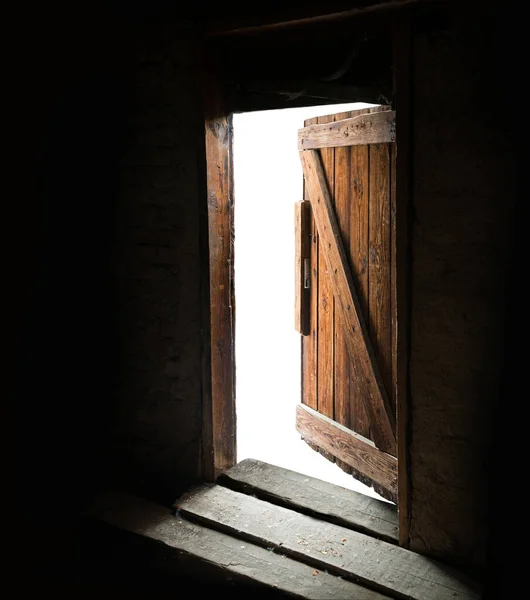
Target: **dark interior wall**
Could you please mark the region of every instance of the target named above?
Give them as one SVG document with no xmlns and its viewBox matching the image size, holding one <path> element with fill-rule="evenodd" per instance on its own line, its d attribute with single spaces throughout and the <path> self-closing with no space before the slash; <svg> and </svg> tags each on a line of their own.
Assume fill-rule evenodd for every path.
<svg viewBox="0 0 530 600">
<path fill-rule="evenodd" d="M 193 34 L 188 26 L 172 27 L 150 19 L 125 20 L 112 13 L 66 14 L 63 8 L 59 14 L 33 19 L 21 79 L 24 131 L 19 135 L 24 157 L 20 186 L 27 186 L 27 201 L 14 203 L 15 271 L 11 288 L 14 309 L 7 315 L 14 332 L 16 393 L 21 506 L 49 531 L 47 552 L 61 545 L 60 523 L 84 505 L 99 486 L 115 482 L 166 502 L 197 473 L 200 454 L 201 402 L 200 305 L 204 297 L 200 276 L 206 266 L 200 259 L 202 131 L 196 92 Z M 439 32 L 424 30 L 414 38 L 414 150 L 411 357 L 411 466 L 412 488 L 411 542 L 414 549 L 476 565 L 483 564 L 487 532 L 487 484 L 491 471 L 491 422 L 501 390 L 505 297 L 510 270 L 514 180 L 511 139 L 505 134 L 512 116 L 503 97 L 503 119 L 487 100 L 498 100 L 501 77 L 498 30 L 493 21 L 461 17 Z"/>
<path fill-rule="evenodd" d="M 196 60 L 193 28 L 184 26 L 164 26 L 157 23 L 137 28 L 131 48 L 133 65 L 129 81 L 127 111 L 127 142 L 119 164 L 120 191 L 118 198 L 113 260 L 119 361 L 116 385 L 116 425 L 112 438 L 113 474 L 137 485 L 145 493 L 157 493 L 164 502 L 171 502 L 181 480 L 191 480 L 199 476 L 201 429 L 201 268 L 199 252 L 199 161 L 203 159 L 201 110 L 196 87 Z"/>
<path fill-rule="evenodd" d="M 18 472 L 19 508 L 33 516 L 36 499 L 40 497 L 38 527 L 52 527 L 51 542 L 62 539 L 59 532 L 102 485 L 122 486 L 168 503 L 197 475 L 200 462 L 201 410 L 201 268 L 199 245 L 200 164 L 204 159 L 201 113 L 196 94 L 195 35 L 190 24 L 169 25 L 172 19 L 141 18 L 95 7 L 87 11 L 48 8 L 31 20 L 20 66 L 24 131 L 18 135 L 23 151 L 21 186 L 26 193 L 23 202 L 14 203 L 13 226 L 17 265 L 10 290 L 16 367 L 13 371 L 18 424 Z"/>
<path fill-rule="evenodd" d="M 509 45 L 499 14 L 454 14 L 443 31 L 418 33 L 414 36 L 413 103 L 413 198 L 410 385 L 411 399 L 411 547 L 416 550 L 473 566 L 484 566 L 491 514 L 491 488 L 502 485 L 503 462 L 494 443 L 502 436 L 502 382 L 506 344 L 506 313 L 509 303 L 516 176 L 512 131 L 514 114 L 508 100 L 498 96 L 496 84 L 507 77 L 506 59 L 510 60 Z"/>
</svg>

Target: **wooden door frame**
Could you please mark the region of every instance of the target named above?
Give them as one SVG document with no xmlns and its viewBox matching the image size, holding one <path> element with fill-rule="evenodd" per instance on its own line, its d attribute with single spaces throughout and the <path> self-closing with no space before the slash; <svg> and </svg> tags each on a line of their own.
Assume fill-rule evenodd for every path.
<svg viewBox="0 0 530 600">
<path fill-rule="evenodd" d="M 205 363 L 203 387 L 202 479 L 213 481 L 220 473 L 236 464 L 235 357 L 235 317 L 233 227 L 234 222 L 232 105 L 228 88 L 212 56 L 203 56 L 203 88 L 208 232 L 209 300 L 204 309 Z M 396 118 L 396 138 L 398 146 L 396 161 L 396 198 L 395 207 L 396 239 L 394 268 L 397 318 L 396 376 L 399 537 L 400 546 L 409 546 L 410 496 L 408 427 L 409 421 L 409 372 L 410 274 L 408 266 L 410 261 L 409 222 L 411 215 L 410 186 L 411 176 L 411 61 L 410 28 L 408 19 L 396 19 L 393 38 L 394 87 Z"/>
</svg>

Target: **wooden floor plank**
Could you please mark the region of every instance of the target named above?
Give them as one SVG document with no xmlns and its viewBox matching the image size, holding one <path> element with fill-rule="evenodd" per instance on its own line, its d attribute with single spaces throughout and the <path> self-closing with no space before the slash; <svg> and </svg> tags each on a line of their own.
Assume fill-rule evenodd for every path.
<svg viewBox="0 0 530 600">
<path fill-rule="evenodd" d="M 436 561 L 397 546 L 340 526 L 315 519 L 300 513 L 215 485 L 196 489 L 179 500 L 178 505 L 181 514 L 185 517 L 262 546 L 280 551 L 317 569 L 323 569 L 331 573 L 350 579 L 395 598 L 414 600 L 474 600 L 480 598 L 480 592 L 475 584 L 462 574 Z"/>
<path fill-rule="evenodd" d="M 218 477 L 217 481 L 221 485 L 297 511 L 365 533 L 392 543 L 398 543 L 398 516 L 396 506 L 369 496 L 293 471 L 253 459 L 245 459 Z"/>
<path fill-rule="evenodd" d="M 175 551 L 165 568 L 177 568 L 177 564 L 183 559 L 186 566 L 191 568 L 190 559 L 200 562 L 199 574 L 203 568 L 210 573 L 218 572 L 217 579 L 258 585 L 284 594 L 288 597 L 316 600 L 327 598 L 339 600 L 390 600 L 387 596 L 319 570 L 280 554 L 275 553 L 256 545 L 245 542 L 215 530 L 204 527 L 172 515 L 169 509 L 126 494 L 113 493 L 101 496 L 92 508 L 92 516 L 117 528 L 144 536 L 162 543 Z"/>
</svg>

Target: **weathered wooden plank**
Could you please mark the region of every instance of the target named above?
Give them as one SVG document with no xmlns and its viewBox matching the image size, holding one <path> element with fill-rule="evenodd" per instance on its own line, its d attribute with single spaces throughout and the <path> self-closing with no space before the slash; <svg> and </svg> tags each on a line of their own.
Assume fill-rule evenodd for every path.
<svg viewBox="0 0 530 600">
<path fill-rule="evenodd" d="M 206 583 L 221 581 L 250 584 L 277 591 L 296 598 L 312 599 L 333 598 L 337 599 L 356 598 L 363 600 L 383 600 L 388 597 L 353 583 L 321 571 L 283 555 L 271 552 L 260 546 L 245 542 L 231 536 L 172 515 L 168 509 L 132 496 L 115 493 L 100 497 L 92 510 L 93 516 L 106 523 L 122 530 L 137 534 L 164 545 L 168 552 L 164 553 L 164 570 L 173 570 L 177 573 L 196 573 L 202 575 Z"/>
<path fill-rule="evenodd" d="M 334 331 L 334 420 L 351 429 L 350 420 L 350 361 L 344 335 L 344 324 L 339 310 L 335 310 Z M 349 249 L 350 242 L 351 164 L 351 147 L 340 147 L 335 149 L 335 182 L 333 196 L 334 205 L 341 238 L 345 248 Z M 348 118 L 352 115 L 351 111 L 334 115 L 334 120 L 336 121 Z M 336 464 L 343 470 L 351 474 L 352 470 L 350 466 L 336 459 Z"/>
<path fill-rule="evenodd" d="M 211 72 L 205 75 L 207 81 L 209 76 L 212 80 L 205 92 L 205 140 L 208 208 L 209 258 L 211 381 L 211 409 L 208 398 L 205 399 L 205 430 L 211 439 L 204 439 L 205 461 L 214 465 L 204 465 L 205 475 L 209 478 L 232 466 L 236 460 L 235 413 L 235 392 L 234 315 L 233 311 L 234 301 L 233 270 L 226 265 L 233 265 L 233 175 L 232 152 L 232 120 L 225 109 L 215 86 L 215 75 Z"/>
<path fill-rule="evenodd" d="M 368 324 L 368 239 L 369 225 L 368 221 L 369 195 L 369 151 L 368 146 L 351 146 L 352 191 L 350 230 L 350 246 L 349 250 L 353 279 L 364 321 Z M 350 428 L 367 438 L 371 438 L 370 423 L 366 411 L 363 398 L 363 387 L 352 369 L 350 380 L 351 414 Z M 371 109 L 363 109 L 367 112 Z"/>
<path fill-rule="evenodd" d="M 317 395 L 318 391 L 317 378 L 317 353 L 318 331 L 318 237 L 312 212 L 310 209 L 310 276 L 310 289 L 309 310 L 310 332 L 308 336 L 303 336 L 301 340 L 301 361 L 302 365 L 301 382 L 301 402 L 309 406 L 314 409 L 317 409 Z M 304 200 L 309 201 L 307 187 L 305 179 L 303 183 L 304 191 Z M 317 124 L 317 117 L 304 121 L 304 125 Z"/>
<path fill-rule="evenodd" d="M 309 235 L 310 203 L 305 201 L 295 203 L 295 213 L 294 217 L 295 221 L 295 330 L 304 335 L 309 335 L 309 295 L 310 291 L 309 256 L 310 256 L 309 249 L 310 242 Z"/>
<path fill-rule="evenodd" d="M 396 458 L 376 448 L 372 441 L 361 436 L 319 413 L 299 403 L 296 410 L 296 427 L 302 436 L 335 456 L 358 471 L 364 474 L 384 489 L 391 500 L 396 501 L 397 489 L 397 462 Z"/>
<path fill-rule="evenodd" d="M 391 242 L 390 219 L 390 186 L 391 182 L 390 165 L 390 144 L 372 144 L 370 148 L 370 183 L 369 216 L 369 332 L 376 359 L 389 401 L 395 414 L 394 396 L 392 392 L 392 382 L 391 287 Z"/>
<path fill-rule="evenodd" d="M 385 143 L 395 142 L 395 111 L 384 111 L 360 115 L 355 117 L 327 124 L 311 125 L 298 130 L 298 147 L 300 151 L 320 148 Z"/>
<path fill-rule="evenodd" d="M 370 291 L 369 264 L 369 247 L 370 241 L 369 236 L 370 214 L 370 170 L 372 166 L 371 155 L 371 145 L 364 146 L 354 146 L 353 151 L 365 148 L 367 169 L 366 173 L 367 177 L 365 211 L 366 209 L 364 227 L 366 234 L 364 247 L 365 249 L 365 265 L 366 275 L 365 282 L 366 286 L 363 300 L 366 299 L 366 304 L 369 304 Z M 380 112 L 391 109 L 390 107 L 381 105 L 367 109 L 367 113 Z M 373 486 L 375 490 L 384 497 L 386 497 L 386 491 L 374 483 Z M 370 324 L 370 313 L 369 306 L 366 306 L 365 322 Z M 369 425 L 368 419 L 365 414 L 366 421 Z M 362 475 L 359 480 L 364 481 Z M 365 436 L 371 438 L 369 433 Z M 388 399 L 392 404 L 392 398 Z M 389 393 L 387 389 L 387 394 Z"/>
<path fill-rule="evenodd" d="M 318 269 L 319 273 L 318 310 L 318 340 L 317 344 L 318 356 L 317 362 L 318 376 L 318 412 L 331 418 L 334 417 L 334 323 L 335 312 L 333 290 L 327 263 L 323 254 L 320 250 L 322 243 L 322 239 L 319 234 L 319 250 Z M 335 178 L 334 163 L 334 148 L 326 148 L 319 152 L 324 176 L 329 189 L 333 190 Z M 333 123 L 334 115 L 318 117 L 318 124 Z M 318 451 L 331 462 L 335 462 L 335 457 L 322 449 Z"/>
<path fill-rule="evenodd" d="M 391 317 L 391 391 L 391 401 L 396 411 L 396 420 L 397 418 L 397 388 L 398 380 L 397 376 L 398 362 L 398 338 L 397 334 L 398 328 L 397 299 L 397 273 L 396 250 L 396 144 L 392 143 L 390 149 L 390 256 L 390 295 Z"/>
<path fill-rule="evenodd" d="M 218 486 L 196 489 L 178 502 L 181 514 L 192 520 L 203 523 L 251 542 L 280 551 L 318 569 L 323 569 L 395 597 L 413 600 L 470 600 L 480 598 L 480 591 L 476 584 L 462 574 L 436 561 L 397 546 L 331 523 L 327 523 L 285 508 Z"/>
<path fill-rule="evenodd" d="M 365 322 L 368 323 L 368 277 L 367 258 L 368 254 L 369 158 L 369 145 L 356 145 L 349 147 L 340 147 L 335 149 L 336 165 L 336 180 L 334 194 L 337 217 L 345 250 L 348 257 Z M 370 438 L 370 427 L 362 396 L 362 390 L 353 371 L 348 355 L 340 317 L 340 311 L 336 310 L 336 317 L 339 327 L 336 326 L 335 357 L 335 420 L 365 437 Z M 377 106 L 335 115 L 335 120 L 339 120 L 388 109 L 387 107 Z M 336 464 L 359 480 L 368 485 L 372 484 L 366 476 L 341 462 L 336 460 Z M 343 213 L 339 212 L 344 203 Z"/>
<path fill-rule="evenodd" d="M 217 482 L 221 485 L 297 511 L 365 533 L 392 543 L 398 543 L 398 520 L 397 507 L 393 504 L 293 471 L 252 459 L 245 459 L 218 477 Z"/>
<path fill-rule="evenodd" d="M 341 311 L 345 325 L 346 339 L 350 358 L 359 381 L 363 386 L 363 396 L 366 408 L 371 420 L 374 440 L 379 448 L 386 452 L 395 454 L 395 418 L 387 397 L 370 342 L 354 286 L 351 272 L 340 236 L 337 223 L 322 167 L 317 151 L 311 150 L 300 153 L 310 199 L 321 242 L 320 248 L 325 257 L 333 288 L 334 296 Z"/>
</svg>

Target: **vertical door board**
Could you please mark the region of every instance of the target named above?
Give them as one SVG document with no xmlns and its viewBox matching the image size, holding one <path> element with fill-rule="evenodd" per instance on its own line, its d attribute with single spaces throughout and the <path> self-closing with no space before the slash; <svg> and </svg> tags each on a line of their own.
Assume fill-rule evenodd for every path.
<svg viewBox="0 0 530 600">
<path fill-rule="evenodd" d="M 318 236 L 313 216 L 310 209 L 309 224 L 310 245 L 309 249 L 310 259 L 310 286 L 309 309 L 309 335 L 301 337 L 301 402 L 312 408 L 317 410 L 318 396 L 317 368 L 318 320 L 318 290 L 319 284 L 318 261 Z M 304 179 L 303 184 L 303 196 L 305 201 L 309 201 L 307 186 Z M 317 117 L 304 121 L 305 126 L 317 123 Z M 315 451 L 319 451 L 311 442 L 307 442 Z"/>
<path fill-rule="evenodd" d="M 371 144 L 370 149 L 369 237 L 369 251 L 368 255 L 369 273 L 369 327 L 370 337 L 374 350 L 375 356 L 393 413 L 395 414 L 395 406 L 392 391 L 391 358 L 391 309 L 390 268 L 391 261 L 390 212 L 390 144 Z"/>
<path fill-rule="evenodd" d="M 319 242 L 319 256 L 318 263 L 319 279 L 318 302 L 318 342 L 317 346 L 318 356 L 317 362 L 318 374 L 317 378 L 318 384 L 318 411 L 322 414 L 334 419 L 334 335 L 335 301 L 330 276 L 324 254 L 320 251 L 322 246 L 322 239 L 318 232 Z M 323 173 L 329 189 L 334 189 L 335 175 L 335 167 L 334 160 L 335 152 L 334 148 L 325 148 L 320 151 Z M 334 115 L 318 117 L 318 124 L 328 124 L 333 122 Z M 321 448 L 319 452 L 332 462 L 336 461 L 334 456 Z"/>
<path fill-rule="evenodd" d="M 349 357 L 344 335 L 344 324 L 339 310 L 335 310 L 334 337 L 334 420 L 338 423 L 351 429 L 351 410 L 350 383 L 352 376 Z M 346 146 L 335 148 L 335 176 L 333 197 L 340 234 L 351 266 L 352 262 L 350 248 L 350 196 L 352 183 L 351 178 L 351 147 Z M 345 473 L 354 474 L 352 466 L 336 458 L 336 463 Z M 343 120 L 352 116 L 352 112 L 335 114 L 335 121 Z"/>
<path fill-rule="evenodd" d="M 368 323 L 368 293 L 369 289 L 368 266 L 369 224 L 368 220 L 369 194 L 369 145 L 351 147 L 352 175 L 350 237 L 350 253 L 354 282 L 357 286 L 361 312 L 366 323 Z M 362 396 L 362 388 L 356 376 L 352 374 L 350 387 L 351 403 L 351 429 L 364 436 L 371 438 L 370 424 Z M 372 109 L 363 109 L 367 112 Z"/>
</svg>

